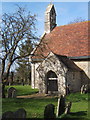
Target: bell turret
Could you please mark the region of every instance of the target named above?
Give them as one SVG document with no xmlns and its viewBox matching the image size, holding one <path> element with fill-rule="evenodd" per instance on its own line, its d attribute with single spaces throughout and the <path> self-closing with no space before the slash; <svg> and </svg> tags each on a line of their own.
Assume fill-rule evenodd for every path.
<svg viewBox="0 0 90 120">
<path fill-rule="evenodd" d="M 46 7 L 45 18 L 45 33 L 50 33 L 56 26 L 56 12 L 53 4 L 49 4 L 47 8 Z"/>
</svg>

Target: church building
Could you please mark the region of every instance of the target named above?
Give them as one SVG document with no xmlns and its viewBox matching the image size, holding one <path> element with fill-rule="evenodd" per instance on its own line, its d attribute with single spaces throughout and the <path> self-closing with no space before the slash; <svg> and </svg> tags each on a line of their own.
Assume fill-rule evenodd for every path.
<svg viewBox="0 0 90 120">
<path fill-rule="evenodd" d="M 69 93 L 70 92 L 79 92 L 83 84 L 88 84 L 90 79 L 89 66 L 90 60 L 89 41 L 89 35 L 90 37 L 89 30 L 89 26 L 88 21 L 87 21 L 76 23 L 61 26 L 57 26 L 56 21 L 56 13 L 55 8 L 53 4 L 49 4 L 45 12 L 45 28 L 44 33 L 41 38 L 40 42 L 32 52 L 30 56 L 31 66 L 31 84 L 32 88 L 38 88 L 40 93 L 51 94 L 53 94 L 52 93 L 65 95 Z"/>
</svg>

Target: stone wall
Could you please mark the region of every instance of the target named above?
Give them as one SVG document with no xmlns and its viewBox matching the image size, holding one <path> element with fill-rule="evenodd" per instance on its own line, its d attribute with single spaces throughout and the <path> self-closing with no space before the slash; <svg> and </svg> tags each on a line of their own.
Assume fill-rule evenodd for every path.
<svg viewBox="0 0 90 120">
<path fill-rule="evenodd" d="M 56 25 L 56 14 L 54 6 L 55 5 L 49 4 L 46 10 L 45 15 L 45 24 L 44 28 L 45 26 L 45 31 L 46 33 L 50 33 L 52 31 Z"/>
<path fill-rule="evenodd" d="M 31 86 L 34 90 L 35 86 L 35 64 L 33 63 L 31 63 Z"/>
<path fill-rule="evenodd" d="M 76 62 L 74 63 L 80 67 L 80 68 L 85 70 L 86 73 L 83 72 L 85 71 L 75 71 L 71 70 L 67 67 L 66 66 L 63 62 L 56 57 L 53 53 L 50 53 L 48 57 L 41 63 L 40 62 L 32 63 L 32 88 L 39 88 L 39 92 L 42 93 L 46 93 L 47 87 L 47 74 L 49 71 L 53 71 L 57 76 L 58 82 L 58 93 L 61 94 L 66 94 L 67 85 L 70 85 L 70 90 L 71 92 L 75 92 L 80 91 L 81 86 L 84 84 L 88 83 L 89 78 L 87 77 L 88 71 L 88 65 L 87 67 L 88 63 L 86 62 Z"/>
<path fill-rule="evenodd" d="M 90 78 L 90 61 L 74 61 L 75 64 L 83 70 L 84 70 L 84 71 L 89 78 Z"/>
<path fill-rule="evenodd" d="M 57 74 L 58 80 L 58 93 L 61 94 L 65 94 L 66 93 L 66 89 L 65 85 L 66 77 L 65 79 L 66 75 L 65 75 L 67 71 L 67 69 L 64 64 L 60 61 L 54 56 L 52 55 L 53 56 L 48 56 L 48 58 L 42 62 L 42 63 L 39 67 L 38 69 L 39 73 L 39 78 L 40 76 L 39 80 L 41 81 L 39 83 L 40 87 L 39 85 L 40 92 L 45 93 L 46 85 L 47 81 L 47 77 L 46 77 L 48 72 L 51 71 L 55 72 L 56 76 Z"/>
<path fill-rule="evenodd" d="M 90 61 L 78 61 L 73 63 L 75 63 L 75 64 L 83 70 L 81 74 L 81 81 L 82 85 L 85 84 L 89 84 L 90 82 Z"/>
<path fill-rule="evenodd" d="M 39 88 L 38 84 L 39 82 L 39 75 L 37 69 L 36 71 L 37 67 L 41 64 L 39 63 L 31 63 L 31 87 L 34 88 Z"/>
<path fill-rule="evenodd" d="M 40 64 L 41 63 L 36 63 L 35 66 L 35 88 L 39 88 L 39 84 L 38 86 L 39 80 L 39 74 L 37 70 L 37 69 Z"/>
<path fill-rule="evenodd" d="M 68 71 L 67 74 L 67 83 L 69 86 L 70 92 L 75 92 L 80 91 L 81 85 L 81 72 L 77 71 L 78 72 L 73 71 L 72 73 L 72 71 Z"/>
</svg>

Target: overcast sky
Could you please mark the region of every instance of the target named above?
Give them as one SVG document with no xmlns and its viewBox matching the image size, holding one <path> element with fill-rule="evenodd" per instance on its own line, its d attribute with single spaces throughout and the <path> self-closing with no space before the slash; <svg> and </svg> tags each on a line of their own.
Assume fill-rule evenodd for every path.
<svg viewBox="0 0 90 120">
<path fill-rule="evenodd" d="M 88 2 L 53 2 L 54 5 L 56 10 L 57 17 L 56 21 L 57 19 L 57 26 L 64 25 L 75 19 L 80 17 L 84 19 L 88 19 Z M 45 17 L 44 15 L 46 8 L 50 2 L 2 2 L 2 14 L 5 13 L 10 13 L 15 12 L 17 8 L 16 4 L 18 4 L 20 6 L 25 7 L 27 11 L 31 11 L 32 14 L 36 14 L 37 16 L 37 22 L 36 26 L 37 30 L 37 33 L 40 37 L 43 34 L 44 30 L 44 17 Z"/>
</svg>

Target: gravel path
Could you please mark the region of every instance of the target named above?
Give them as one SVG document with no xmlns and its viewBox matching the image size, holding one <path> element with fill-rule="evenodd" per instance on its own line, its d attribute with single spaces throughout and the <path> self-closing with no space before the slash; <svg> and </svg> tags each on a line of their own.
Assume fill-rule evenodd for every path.
<svg viewBox="0 0 90 120">
<path fill-rule="evenodd" d="M 38 94 L 29 95 L 21 96 L 17 96 L 17 98 L 39 98 L 37 99 L 43 98 L 47 98 L 58 97 L 56 96 L 51 96 L 51 95 L 36 93 Z"/>
</svg>

